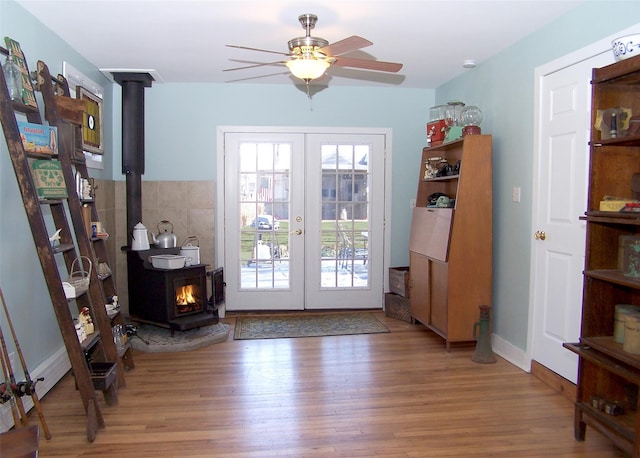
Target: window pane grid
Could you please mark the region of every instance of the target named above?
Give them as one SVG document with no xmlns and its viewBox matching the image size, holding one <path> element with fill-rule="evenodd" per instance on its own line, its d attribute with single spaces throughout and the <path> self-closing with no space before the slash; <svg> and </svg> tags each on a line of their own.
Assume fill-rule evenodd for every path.
<svg viewBox="0 0 640 458">
<path fill-rule="evenodd" d="M 239 250 L 241 263 L 240 269 L 241 289 L 285 289 L 289 288 L 288 232 L 291 145 L 284 143 L 242 143 L 240 147 L 240 170 L 239 185 L 241 229 Z"/>
<path fill-rule="evenodd" d="M 321 218 L 323 227 L 320 250 L 322 255 L 321 288 L 325 289 L 351 287 L 369 287 L 367 262 L 368 256 L 367 246 L 368 238 L 368 218 L 369 206 L 367 185 L 369 177 L 368 163 L 369 145 L 337 144 L 324 144 L 321 149 L 322 161 L 322 194 Z"/>
</svg>

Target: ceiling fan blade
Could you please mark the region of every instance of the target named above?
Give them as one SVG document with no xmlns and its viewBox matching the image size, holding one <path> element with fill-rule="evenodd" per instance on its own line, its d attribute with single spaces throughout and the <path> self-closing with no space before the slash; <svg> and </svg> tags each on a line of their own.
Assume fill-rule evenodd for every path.
<svg viewBox="0 0 640 458">
<path fill-rule="evenodd" d="M 258 48 L 249 47 L 236 45 L 225 45 L 228 47 L 255 51 L 271 53 L 287 56 L 288 56 L 292 55 L 289 53 L 285 53 L 276 51 L 266 50 Z"/>
<path fill-rule="evenodd" d="M 320 52 L 328 56 L 336 56 L 363 48 L 372 45 L 373 43 L 361 37 L 355 35 L 350 37 L 349 37 L 330 44 L 319 49 Z"/>
<path fill-rule="evenodd" d="M 333 64 L 338 66 L 347 67 L 359 68 L 371 70 L 390 72 L 398 72 L 403 66 L 403 64 L 382 61 L 358 59 L 338 56 Z"/>
<path fill-rule="evenodd" d="M 271 77 L 283 75 L 289 75 L 291 74 L 287 71 L 283 72 L 273 73 L 261 75 L 248 77 L 239 78 L 226 81 L 224 82 L 229 83 L 247 81 L 258 79 Z"/>
<path fill-rule="evenodd" d="M 277 62 L 262 63 L 246 66 L 231 68 L 227 69 L 223 69 L 223 71 L 231 71 L 240 70 L 259 67 L 273 65 L 285 64 L 286 61 L 275 61 Z"/>
</svg>

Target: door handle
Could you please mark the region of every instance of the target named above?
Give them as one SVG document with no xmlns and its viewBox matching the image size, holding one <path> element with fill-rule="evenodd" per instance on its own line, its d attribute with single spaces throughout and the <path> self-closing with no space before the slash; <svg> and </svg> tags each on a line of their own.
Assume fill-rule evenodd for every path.
<svg viewBox="0 0 640 458">
<path fill-rule="evenodd" d="M 300 229 L 298 229 L 294 231 L 289 232 L 291 233 L 289 234 L 296 235 L 300 235 L 302 234 L 302 230 Z"/>
<path fill-rule="evenodd" d="M 546 238 L 546 233 L 543 231 L 536 231 L 534 235 L 534 237 L 536 240 L 540 240 L 544 241 Z"/>
</svg>

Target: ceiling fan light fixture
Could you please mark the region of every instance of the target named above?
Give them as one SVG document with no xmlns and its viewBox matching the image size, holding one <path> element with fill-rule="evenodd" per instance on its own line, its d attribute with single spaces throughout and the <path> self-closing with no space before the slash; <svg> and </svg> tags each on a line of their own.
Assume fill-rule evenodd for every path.
<svg viewBox="0 0 640 458">
<path fill-rule="evenodd" d="M 304 81 L 307 85 L 307 92 L 309 96 L 309 82 L 323 76 L 330 66 L 335 66 L 396 73 L 402 68 L 402 64 L 396 63 L 362 59 L 342 56 L 373 44 L 372 42 L 361 37 L 354 35 L 330 44 L 326 39 L 311 36 L 311 32 L 317 21 L 317 16 L 312 14 L 304 14 L 298 18 L 305 31 L 305 36 L 294 38 L 288 42 L 289 52 L 283 53 L 264 49 L 233 45 L 226 46 L 237 48 L 283 55 L 290 59 L 286 61 L 282 61 L 258 64 L 228 69 L 223 71 L 238 70 L 259 67 L 267 65 L 285 64 L 292 75 Z"/>
<path fill-rule="evenodd" d="M 326 60 L 313 58 L 298 58 L 286 62 L 286 65 L 292 74 L 296 77 L 303 80 L 308 83 L 310 81 L 318 78 L 322 76 L 330 65 Z"/>
</svg>

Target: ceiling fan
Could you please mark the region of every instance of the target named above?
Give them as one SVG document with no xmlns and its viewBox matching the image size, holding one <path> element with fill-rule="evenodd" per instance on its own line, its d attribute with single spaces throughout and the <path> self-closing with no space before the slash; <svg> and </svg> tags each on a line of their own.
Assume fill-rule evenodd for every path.
<svg viewBox="0 0 640 458">
<path fill-rule="evenodd" d="M 299 21 L 306 32 L 304 37 L 293 38 L 288 42 L 289 52 L 287 53 L 237 45 L 225 45 L 229 47 L 283 55 L 290 59 L 227 69 L 223 71 L 232 71 L 276 64 L 284 64 L 294 76 L 302 80 L 308 85 L 310 81 L 321 77 L 331 65 L 387 72 L 397 72 L 402 68 L 402 64 L 396 63 L 347 57 L 343 55 L 374 44 L 370 41 L 355 35 L 338 41 L 331 44 L 325 39 L 311 36 L 311 31 L 315 26 L 318 19 L 316 15 L 310 14 L 299 15 Z"/>
</svg>

